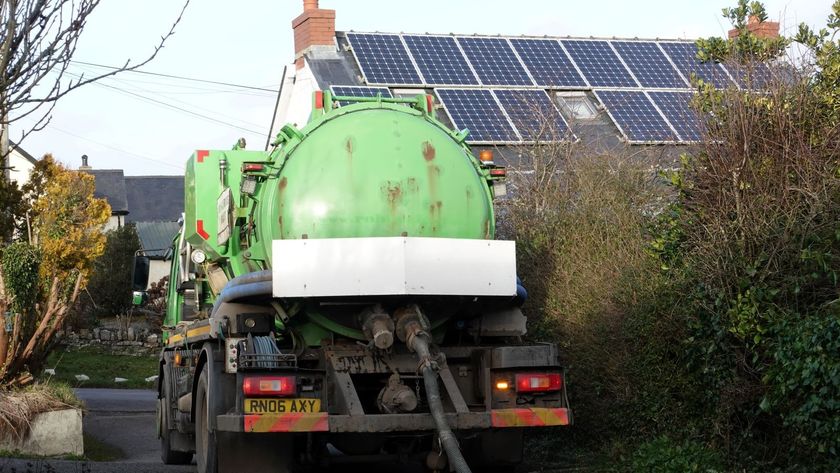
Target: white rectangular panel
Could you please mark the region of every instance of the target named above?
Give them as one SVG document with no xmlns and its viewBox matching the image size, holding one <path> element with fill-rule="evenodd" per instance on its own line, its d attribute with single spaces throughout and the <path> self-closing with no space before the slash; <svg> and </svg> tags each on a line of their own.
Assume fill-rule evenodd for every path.
<svg viewBox="0 0 840 473">
<path fill-rule="evenodd" d="M 273 296 L 278 297 L 317 297 L 383 295 L 452 295 L 475 296 L 513 296 L 516 292 L 515 242 L 511 241 L 405 237 L 386 237 L 382 238 L 356 238 L 277 240 L 273 241 Z"/>
</svg>

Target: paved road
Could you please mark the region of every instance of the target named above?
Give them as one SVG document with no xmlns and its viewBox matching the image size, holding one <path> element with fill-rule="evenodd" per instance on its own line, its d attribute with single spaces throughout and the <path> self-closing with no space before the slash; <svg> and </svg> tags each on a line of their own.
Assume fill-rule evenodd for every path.
<svg viewBox="0 0 840 473">
<path fill-rule="evenodd" d="M 161 463 L 159 457 L 159 442 L 156 437 L 154 419 L 156 399 L 156 392 L 149 390 L 104 389 L 76 389 L 77 394 L 86 404 L 88 412 L 84 419 L 85 432 L 103 442 L 118 447 L 126 454 L 126 458 L 117 462 L 85 462 L 50 460 L 46 461 L 0 459 L 0 473 L 195 473 L 195 466 L 168 466 Z M 345 473 L 392 473 L 396 471 L 403 473 L 422 473 L 422 468 L 413 469 L 402 465 L 381 465 L 374 467 L 337 467 L 329 471 Z"/>
<path fill-rule="evenodd" d="M 166 466 L 159 461 L 159 444 L 156 438 L 154 417 L 156 398 L 156 392 L 149 390 L 100 389 L 76 389 L 77 394 L 86 404 L 88 412 L 84 419 L 84 428 L 85 432 L 101 441 L 119 448 L 126 453 L 126 458 L 119 462 L 109 463 L 82 462 L 66 461 L 0 460 L 0 473 L 164 473 L 195 472 L 195 466 Z"/>
<path fill-rule="evenodd" d="M 156 392 L 148 390 L 108 389 L 76 389 L 77 394 L 85 403 L 88 411 L 84 419 L 84 428 L 85 432 L 103 442 L 120 448 L 127 457 L 117 462 L 83 462 L 52 460 L 46 461 L 7 459 L 0 459 L 0 473 L 183 473 L 195 473 L 195 466 L 168 466 L 161 463 L 159 458 L 159 442 L 156 436 L 154 419 L 156 399 Z M 375 473 L 399 471 L 403 473 L 419 473 L 423 470 L 414 470 L 392 465 L 384 465 L 374 468 L 337 468 L 331 471 Z"/>
</svg>

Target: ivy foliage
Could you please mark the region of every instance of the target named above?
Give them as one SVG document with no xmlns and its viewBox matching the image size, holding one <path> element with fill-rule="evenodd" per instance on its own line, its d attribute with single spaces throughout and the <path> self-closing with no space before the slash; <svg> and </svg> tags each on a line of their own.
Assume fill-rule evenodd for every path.
<svg viewBox="0 0 840 473">
<path fill-rule="evenodd" d="M 684 336 L 678 355 L 687 374 L 698 380 L 697 391 L 674 393 L 698 411 L 708 426 L 698 433 L 706 444 L 718 445 L 736 468 L 833 471 L 840 467 L 840 282 L 840 171 L 838 93 L 840 81 L 840 0 L 833 4 L 827 27 L 816 32 L 803 25 L 794 39 L 757 37 L 749 28 L 749 18 L 768 19 L 762 3 L 742 1 L 723 12 L 740 34 L 731 39 L 712 38 L 699 41 L 700 58 L 739 64 L 776 57 L 793 40 L 808 48 L 812 62 L 797 71 L 787 64 L 765 90 L 717 89 L 699 82 L 695 106 L 705 115 L 706 142 L 684 158 L 680 170 L 664 175 L 675 189 L 676 198 L 652 225 L 651 254 L 656 257 L 666 282 L 660 290 Z M 659 459 L 640 452 L 646 471 L 671 471 L 653 465 L 673 460 L 674 447 L 663 442 L 647 444 L 662 451 Z M 670 429 L 676 435 L 697 436 L 698 430 Z M 673 471 L 701 471 L 688 464 L 679 464 Z"/>
<path fill-rule="evenodd" d="M 631 471 L 653 473 L 713 473 L 725 471 L 723 462 L 718 453 L 695 441 L 677 442 L 666 436 L 661 436 L 651 441 L 642 444 L 639 449 L 635 452 L 631 461 Z"/>
<path fill-rule="evenodd" d="M 23 221 L 26 207 L 22 192 L 15 182 L 10 182 L 5 179 L 0 179 L 0 243 L 6 243 L 11 242 L 16 233 L 20 232 L 25 225 Z"/>
<path fill-rule="evenodd" d="M 18 315 L 31 314 L 34 309 L 40 291 L 39 278 L 39 269 L 41 262 L 41 257 L 39 249 L 26 243 L 17 242 L 4 248 L 0 260 L 6 287 L 12 297 L 12 303 L 11 308 L 13 313 Z"/>
</svg>

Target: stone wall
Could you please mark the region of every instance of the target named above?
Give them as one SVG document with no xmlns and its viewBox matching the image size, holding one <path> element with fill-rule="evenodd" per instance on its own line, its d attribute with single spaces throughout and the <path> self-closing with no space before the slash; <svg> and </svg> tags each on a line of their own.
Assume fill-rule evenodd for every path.
<svg viewBox="0 0 840 473">
<path fill-rule="evenodd" d="M 87 347 L 97 347 L 110 354 L 139 356 L 146 355 L 157 355 L 161 348 L 161 334 L 143 322 L 127 323 L 118 319 L 106 319 L 101 321 L 101 326 L 97 328 L 59 331 L 57 335 L 62 346 L 71 349 L 79 349 Z"/>
</svg>

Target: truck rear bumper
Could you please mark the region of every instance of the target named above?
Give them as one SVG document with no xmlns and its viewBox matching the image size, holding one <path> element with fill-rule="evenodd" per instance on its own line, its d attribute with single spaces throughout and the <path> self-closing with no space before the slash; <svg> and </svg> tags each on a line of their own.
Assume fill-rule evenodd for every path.
<svg viewBox="0 0 840 473">
<path fill-rule="evenodd" d="M 346 415 L 329 415 L 325 413 L 309 414 L 239 415 L 231 414 L 217 416 L 217 429 L 221 431 L 262 433 L 281 432 L 380 433 L 414 431 L 435 431 L 434 422 L 430 414 L 390 414 L 354 416 Z M 545 427 L 571 425 L 572 419 L 571 409 L 563 408 L 519 408 L 517 409 L 499 409 L 488 412 L 453 413 L 447 415 L 448 424 L 454 430 L 470 430 L 494 428 L 508 428 Z"/>
</svg>

